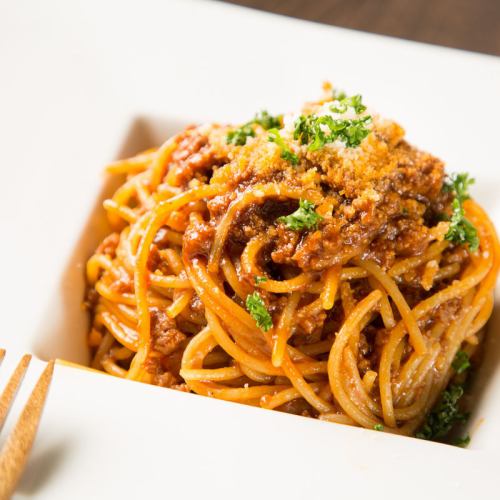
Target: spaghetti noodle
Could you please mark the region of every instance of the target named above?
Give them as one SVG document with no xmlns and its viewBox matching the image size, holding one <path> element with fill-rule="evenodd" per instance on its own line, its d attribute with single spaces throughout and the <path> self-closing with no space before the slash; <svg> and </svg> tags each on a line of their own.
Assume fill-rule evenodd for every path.
<svg viewBox="0 0 500 500">
<path fill-rule="evenodd" d="M 93 352 L 92 365 L 113 375 L 245 404 L 413 436 L 459 371 L 453 362 L 459 351 L 473 358 L 493 306 L 493 291 L 500 262 L 497 235 L 485 212 L 462 192 L 462 184 L 450 190 L 441 161 L 406 144 L 400 126 L 369 113 L 357 97 L 338 96 L 327 86 L 325 99 L 305 105 L 300 116 L 270 117 L 267 113 L 240 127 L 213 125 L 188 128 L 160 147 L 108 166 L 108 172 L 127 176 L 123 184 L 105 204 L 112 230 L 86 264 L 92 325 L 88 340 Z"/>
</svg>

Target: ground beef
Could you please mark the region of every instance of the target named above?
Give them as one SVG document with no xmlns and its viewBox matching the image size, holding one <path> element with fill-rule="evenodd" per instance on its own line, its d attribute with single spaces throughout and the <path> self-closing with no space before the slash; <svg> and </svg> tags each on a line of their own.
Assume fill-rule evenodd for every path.
<svg viewBox="0 0 500 500">
<path fill-rule="evenodd" d="M 169 180 L 175 186 L 186 186 L 190 180 L 196 178 L 203 182 L 209 180 L 212 170 L 216 166 L 225 164 L 227 160 L 225 155 L 225 151 L 220 151 L 220 149 L 213 147 L 209 140 L 208 136 L 200 132 L 199 128 L 189 128 L 177 137 L 178 144 L 172 155 L 168 169 Z"/>
<path fill-rule="evenodd" d="M 293 264 L 292 258 L 296 251 L 297 246 L 301 238 L 300 233 L 286 229 L 286 225 L 280 224 L 277 228 L 277 236 L 275 244 L 275 250 L 271 253 L 273 262 L 280 264 Z"/>
<path fill-rule="evenodd" d="M 168 317 L 166 313 L 157 308 L 154 308 L 151 313 L 151 337 L 152 349 L 167 356 L 171 354 L 181 347 L 182 343 L 186 340 L 187 336 L 177 329 L 175 320 Z"/>
<path fill-rule="evenodd" d="M 195 222 L 189 225 L 183 237 L 183 252 L 190 258 L 197 256 L 208 256 L 215 232 L 215 229 L 211 224 Z"/>
</svg>

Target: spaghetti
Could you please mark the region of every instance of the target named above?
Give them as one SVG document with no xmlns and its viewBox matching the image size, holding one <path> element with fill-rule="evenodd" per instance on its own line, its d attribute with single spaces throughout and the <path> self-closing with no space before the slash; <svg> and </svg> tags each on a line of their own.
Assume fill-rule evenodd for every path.
<svg viewBox="0 0 500 500">
<path fill-rule="evenodd" d="M 412 436 L 421 427 L 446 388 L 460 376 L 454 362 L 458 352 L 472 359 L 483 338 L 483 328 L 492 310 L 494 288 L 500 261 L 499 245 L 494 228 L 484 211 L 465 194 L 463 182 L 450 189 L 441 161 L 406 144 L 400 126 L 369 113 L 359 98 L 336 95 L 327 85 L 325 99 L 305 105 L 301 114 L 274 118 L 266 113 L 240 127 L 213 125 L 188 128 L 160 147 L 108 166 L 109 173 L 125 175 L 125 182 L 104 205 L 113 230 L 87 262 L 88 301 L 93 319 L 88 341 L 93 351 L 92 366 L 117 376 L 223 399 L 327 420 Z"/>
</svg>

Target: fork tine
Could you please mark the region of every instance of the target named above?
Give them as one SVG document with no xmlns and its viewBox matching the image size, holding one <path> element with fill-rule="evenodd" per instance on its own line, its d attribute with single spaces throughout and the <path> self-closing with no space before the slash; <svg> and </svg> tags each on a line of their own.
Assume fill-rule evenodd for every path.
<svg viewBox="0 0 500 500">
<path fill-rule="evenodd" d="M 6 500 L 10 498 L 21 475 L 23 470 L 36 435 L 39 423 L 52 377 L 54 366 L 53 360 L 48 363 L 36 384 L 21 414 L 9 436 L 0 454 L 0 494 L 0 500 Z"/>
<path fill-rule="evenodd" d="M 22 357 L 15 370 L 8 382 L 0 398 L 0 432 L 8 414 L 10 408 L 14 400 L 21 382 L 27 369 L 31 359 L 31 355 L 27 354 Z M 3 357 L 0 352 L 0 362 Z M 5 355 L 5 351 L 3 351 L 3 355 Z"/>
</svg>

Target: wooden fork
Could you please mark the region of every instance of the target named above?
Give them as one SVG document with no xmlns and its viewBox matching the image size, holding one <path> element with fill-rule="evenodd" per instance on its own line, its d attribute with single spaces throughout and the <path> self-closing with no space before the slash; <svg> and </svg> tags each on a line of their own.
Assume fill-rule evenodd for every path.
<svg viewBox="0 0 500 500">
<path fill-rule="evenodd" d="M 50 384 L 54 366 L 54 361 L 50 361 L 39 378 L 14 427 L 8 437 L 0 453 L 0 500 L 8 500 L 11 496 L 25 467 L 32 445 L 34 441 Z M 21 359 L 11 376 L 0 398 L 0 432 L 31 360 L 31 355 L 26 354 Z M 5 350 L 0 349 L 0 363 L 5 355 Z"/>
</svg>

